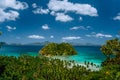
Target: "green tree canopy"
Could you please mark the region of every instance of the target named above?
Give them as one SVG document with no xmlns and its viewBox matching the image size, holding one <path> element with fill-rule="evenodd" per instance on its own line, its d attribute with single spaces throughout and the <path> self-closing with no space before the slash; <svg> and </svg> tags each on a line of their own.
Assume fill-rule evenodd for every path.
<svg viewBox="0 0 120 80">
<path fill-rule="evenodd" d="M 110 56 L 120 57 L 120 43 L 119 39 L 111 39 L 113 40 L 108 40 L 106 43 L 106 44 L 101 47 L 101 52 L 102 50 L 103 54 L 107 56 L 107 58 L 110 58 Z"/>
<path fill-rule="evenodd" d="M 50 55 L 48 56 L 53 55 L 72 55 L 77 54 L 77 53 L 73 47 L 68 43 L 63 43 L 59 44 L 55 43 L 50 43 L 48 44 L 44 47 L 41 49 L 39 53 L 43 55 L 48 55 L 46 56 Z"/>
</svg>

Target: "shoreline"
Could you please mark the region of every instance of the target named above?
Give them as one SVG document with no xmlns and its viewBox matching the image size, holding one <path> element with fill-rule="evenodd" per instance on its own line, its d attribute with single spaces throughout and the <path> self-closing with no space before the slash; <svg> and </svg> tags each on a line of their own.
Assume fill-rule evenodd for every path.
<svg viewBox="0 0 120 80">
<path fill-rule="evenodd" d="M 44 57 L 55 59 L 59 59 L 63 61 L 65 60 L 66 61 L 70 62 L 70 61 L 74 61 L 74 63 L 69 66 L 68 67 L 68 68 L 72 68 L 75 62 L 75 65 L 77 65 L 85 67 L 86 69 L 90 69 L 92 71 L 98 71 L 102 68 L 101 67 L 100 65 L 97 65 L 93 63 L 91 62 L 86 62 L 90 64 L 84 64 L 86 63 L 84 62 L 76 62 L 73 60 L 67 60 L 66 57 L 68 56 L 46 56 Z M 94 64 L 92 65 L 91 64 L 91 63 Z M 71 63 L 72 63 L 73 62 L 71 62 Z"/>
</svg>

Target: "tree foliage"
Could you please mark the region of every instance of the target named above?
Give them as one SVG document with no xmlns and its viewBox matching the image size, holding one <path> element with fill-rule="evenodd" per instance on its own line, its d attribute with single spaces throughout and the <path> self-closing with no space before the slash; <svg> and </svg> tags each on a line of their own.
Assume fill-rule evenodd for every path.
<svg viewBox="0 0 120 80">
<path fill-rule="evenodd" d="M 114 56 L 116 57 L 120 57 L 120 43 L 119 39 L 115 39 L 111 40 L 108 40 L 106 43 L 106 44 L 101 47 L 101 52 L 102 50 L 103 54 L 107 56 L 107 58 L 110 58 Z"/>
<path fill-rule="evenodd" d="M 68 43 L 63 43 L 59 44 L 55 43 L 50 43 L 48 44 L 44 47 L 41 49 L 39 53 L 43 55 L 48 55 L 46 56 L 51 55 L 49 56 L 54 55 L 73 55 L 77 54 L 77 53 L 73 47 Z"/>
<path fill-rule="evenodd" d="M 88 73 L 89 75 L 90 70 L 88 70 L 84 67 L 77 65 L 72 61 L 70 62 L 66 61 L 62 61 L 58 59 L 52 59 L 41 56 L 34 57 L 30 56 L 21 56 L 17 58 L 15 57 L 9 57 L 5 56 L 7 57 L 0 56 L 0 80 L 81 80 L 82 75 L 83 76 L 87 76 Z M 71 69 L 70 66 L 73 66 Z"/>
<path fill-rule="evenodd" d="M 111 39 L 113 40 L 108 40 L 105 45 L 104 44 L 101 48 L 101 50 L 103 53 L 104 54 L 108 57 L 106 59 L 103 63 L 102 61 L 102 66 L 106 66 L 107 65 L 112 66 L 110 65 L 115 65 L 119 64 L 120 66 L 120 40 L 118 39 Z"/>
<path fill-rule="evenodd" d="M 75 62 L 73 61 L 68 61 L 56 59 L 49 58 L 42 56 L 38 56 L 34 57 L 25 55 L 21 56 L 16 58 L 17 57 L 14 57 L 0 56 L 0 80 L 120 80 L 120 65 L 114 65 L 102 67 L 100 71 L 92 71 L 88 69 L 85 67 L 79 65 L 75 65 Z"/>
</svg>

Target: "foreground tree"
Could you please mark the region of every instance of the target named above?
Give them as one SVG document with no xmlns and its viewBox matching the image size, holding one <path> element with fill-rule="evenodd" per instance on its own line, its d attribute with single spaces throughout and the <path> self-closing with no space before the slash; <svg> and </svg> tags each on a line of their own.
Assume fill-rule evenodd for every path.
<svg viewBox="0 0 120 80">
<path fill-rule="evenodd" d="M 119 39 L 114 39 L 112 40 L 108 40 L 105 45 L 104 44 L 101 48 L 101 50 L 106 57 L 107 55 L 107 58 L 110 58 L 115 56 L 116 57 L 120 57 L 120 43 Z"/>
<path fill-rule="evenodd" d="M 107 58 L 102 64 L 102 66 L 110 65 L 108 66 L 113 65 L 120 65 L 120 40 L 118 39 L 111 39 L 113 40 L 108 40 L 105 45 L 104 44 L 101 48 L 102 53 L 107 56 Z"/>
</svg>

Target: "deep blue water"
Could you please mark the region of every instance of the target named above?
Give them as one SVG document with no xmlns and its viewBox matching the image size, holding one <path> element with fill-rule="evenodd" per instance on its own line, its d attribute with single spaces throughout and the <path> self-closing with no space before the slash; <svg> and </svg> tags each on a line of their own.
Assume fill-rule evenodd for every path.
<svg viewBox="0 0 120 80">
<path fill-rule="evenodd" d="M 101 53 L 100 48 L 100 46 L 78 46 L 74 47 L 78 53 L 79 54 L 72 56 L 62 57 L 60 56 L 56 58 L 61 58 L 67 60 L 74 60 L 76 62 L 82 62 L 87 61 L 92 62 L 96 64 L 100 65 L 101 63 L 105 58 L 105 56 Z M 39 50 L 43 47 L 41 46 L 32 46 L 34 45 L 30 46 L 31 45 L 27 46 L 12 46 L 8 45 L 10 46 L 2 46 L 0 50 L 0 55 L 5 56 L 16 56 L 17 57 L 21 55 L 25 54 L 33 56 L 36 56 L 40 54 L 38 54 Z"/>
<path fill-rule="evenodd" d="M 29 46 L 25 45 L 17 46 L 18 45 L 13 46 L 15 45 L 4 45 L 6 46 L 2 46 L 0 50 L 0 55 L 7 56 L 16 56 L 17 57 L 21 55 L 26 54 L 33 56 L 36 56 L 40 54 L 38 54 L 39 50 L 43 47 L 41 46 L 35 46 L 31 45 L 33 46 L 27 45 Z"/>
</svg>

